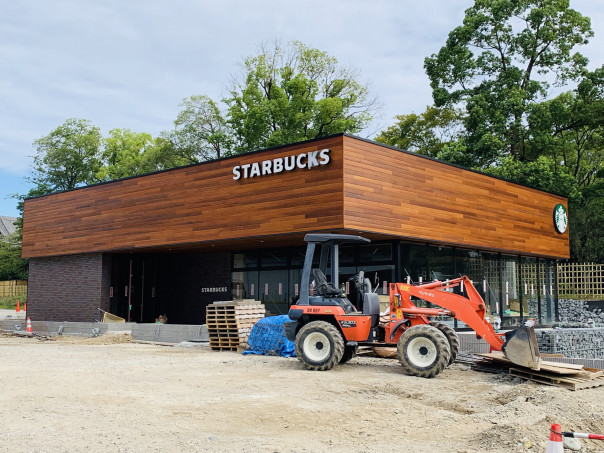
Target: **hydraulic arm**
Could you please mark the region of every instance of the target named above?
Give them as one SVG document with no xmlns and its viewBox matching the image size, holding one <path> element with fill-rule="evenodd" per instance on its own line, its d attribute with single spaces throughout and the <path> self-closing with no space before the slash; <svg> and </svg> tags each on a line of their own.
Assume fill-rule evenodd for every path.
<svg viewBox="0 0 604 453">
<path fill-rule="evenodd" d="M 386 327 L 388 333 L 394 337 L 396 331 L 404 322 L 408 325 L 424 324 L 429 323 L 429 317 L 442 315 L 454 317 L 474 330 L 478 338 L 484 338 L 489 344 L 493 350 L 503 351 L 507 358 L 517 364 L 539 370 L 540 360 L 535 333 L 533 327 L 522 326 L 515 330 L 504 334 L 498 334 L 485 317 L 486 313 L 486 307 L 484 301 L 467 276 L 444 282 L 437 281 L 419 285 L 414 285 L 402 283 L 390 283 L 390 326 Z M 442 308 L 427 308 L 417 307 L 411 300 L 412 296 L 422 299 Z M 453 293 L 454 288 L 461 288 L 460 294 Z M 461 295 L 464 291 L 467 297 Z"/>
</svg>

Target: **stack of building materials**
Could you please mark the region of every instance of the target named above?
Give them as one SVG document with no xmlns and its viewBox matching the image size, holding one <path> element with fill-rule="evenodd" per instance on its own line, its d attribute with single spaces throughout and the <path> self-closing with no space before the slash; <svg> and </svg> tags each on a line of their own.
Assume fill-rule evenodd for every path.
<svg viewBox="0 0 604 453">
<path fill-rule="evenodd" d="M 234 351 L 247 349 L 249 335 L 255 323 L 259 320 L 265 317 L 266 311 L 265 307 L 261 302 L 249 299 L 245 299 L 241 301 L 232 301 L 216 302 L 206 307 L 206 323 L 208 331 L 211 350 L 227 350 Z"/>
<path fill-rule="evenodd" d="M 509 369 L 509 375 L 544 384 L 575 390 L 604 386 L 604 371 L 571 363 L 555 362 L 543 360 L 539 371 L 517 365 L 508 360 L 502 353 L 496 352 L 492 353 L 481 353 L 477 355 L 488 363 L 492 371 L 494 366 L 498 366 Z M 480 370 L 481 365 L 480 361 L 475 368 Z"/>
</svg>

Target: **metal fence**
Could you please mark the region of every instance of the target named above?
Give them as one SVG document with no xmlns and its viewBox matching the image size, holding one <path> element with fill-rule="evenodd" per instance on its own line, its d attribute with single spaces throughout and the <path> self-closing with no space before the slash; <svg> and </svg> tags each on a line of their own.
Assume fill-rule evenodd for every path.
<svg viewBox="0 0 604 453">
<path fill-rule="evenodd" d="M 558 283 L 558 292 L 559 298 L 580 299 L 604 299 L 604 265 L 591 263 L 561 263 L 557 265 Z"/>
<path fill-rule="evenodd" d="M 13 280 L 9 281 L 0 281 L 0 297 L 11 297 L 25 295 L 27 294 L 27 281 L 19 280 Z"/>
</svg>

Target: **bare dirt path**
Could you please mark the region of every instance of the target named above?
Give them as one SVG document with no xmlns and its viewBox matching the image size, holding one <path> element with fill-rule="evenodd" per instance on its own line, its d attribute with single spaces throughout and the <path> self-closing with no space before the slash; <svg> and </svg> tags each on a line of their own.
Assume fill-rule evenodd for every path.
<svg viewBox="0 0 604 453">
<path fill-rule="evenodd" d="M 457 364 L 432 380 L 405 376 L 395 359 L 358 358 L 327 372 L 306 372 L 296 359 L 243 355 L 200 348 L 171 347 L 123 342 L 126 337 L 105 336 L 94 339 L 63 338 L 44 342 L 30 338 L 0 337 L 0 452 L 198 452 L 393 452 L 544 452 L 550 423 L 561 423 L 563 429 L 604 433 L 604 388 L 572 391 L 513 380 L 509 377 L 479 373 Z M 583 441 L 583 452 L 604 452 L 603 442 Z"/>
</svg>

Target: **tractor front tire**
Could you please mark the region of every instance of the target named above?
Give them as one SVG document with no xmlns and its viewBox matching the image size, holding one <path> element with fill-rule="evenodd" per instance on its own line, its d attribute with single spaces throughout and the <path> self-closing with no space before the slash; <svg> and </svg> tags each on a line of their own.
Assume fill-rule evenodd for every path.
<svg viewBox="0 0 604 453">
<path fill-rule="evenodd" d="M 356 356 L 358 348 L 357 346 L 345 346 L 344 352 L 342 357 L 339 362 L 339 364 L 343 364 L 354 358 Z"/>
<path fill-rule="evenodd" d="M 448 366 L 454 363 L 460 350 L 460 341 L 458 336 L 453 328 L 448 325 L 444 323 L 436 322 L 432 322 L 431 325 L 435 327 L 441 331 L 446 337 L 449 343 L 451 354 Z"/>
<path fill-rule="evenodd" d="M 397 356 L 406 374 L 419 377 L 430 378 L 434 377 L 440 373 L 448 365 L 451 353 L 448 340 L 442 332 L 435 327 L 428 325 L 416 325 L 406 330 L 401 336 L 398 342 L 397 349 Z"/>
<path fill-rule="evenodd" d="M 324 321 L 313 321 L 303 326 L 298 333 L 295 340 L 295 351 L 298 358 L 304 365 L 306 369 L 318 371 L 322 371 L 331 369 L 343 359 L 345 346 L 344 339 L 336 327 L 329 323 Z"/>
</svg>

